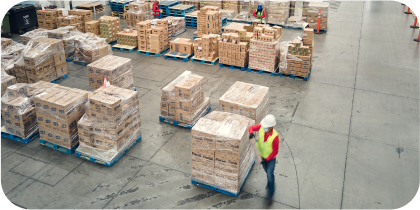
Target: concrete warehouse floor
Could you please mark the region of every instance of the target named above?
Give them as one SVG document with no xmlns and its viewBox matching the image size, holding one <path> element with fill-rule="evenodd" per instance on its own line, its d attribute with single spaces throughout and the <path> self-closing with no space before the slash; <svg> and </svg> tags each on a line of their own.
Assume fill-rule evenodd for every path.
<svg viewBox="0 0 420 210">
<path fill-rule="evenodd" d="M 314 66 L 308 82 L 256 74 L 212 66 L 169 60 L 163 58 L 114 51 L 115 55 L 133 59 L 135 82 L 140 99 L 143 139 L 110 168 L 42 146 L 37 139 L 27 145 L 1 138 L 1 177 L 4 193 L 14 204 L 27 208 L 266 208 L 266 175 L 261 166 L 255 164 L 238 197 L 233 197 L 190 184 L 190 130 L 158 122 L 161 88 L 187 69 L 205 77 L 205 94 L 211 97 L 212 110 L 218 110 L 218 99 L 236 80 L 270 87 L 269 112 L 276 116 L 277 123 L 275 127 L 281 136 L 281 143 L 275 171 L 276 191 L 272 208 L 398 208 L 408 203 L 417 192 L 419 181 L 419 44 L 412 41 L 419 33 L 408 26 L 414 22 L 412 16 L 403 13 L 403 6 L 397 2 L 335 2 L 330 3 L 328 33 L 315 36 Z M 69 77 L 59 84 L 88 90 L 87 67 L 68 63 Z M 302 35 L 302 30 L 285 30 L 281 40 L 286 41 Z M 189 29 L 178 37 L 192 38 L 194 29 Z M 109 5 L 107 11 L 95 16 L 110 14 Z"/>
</svg>

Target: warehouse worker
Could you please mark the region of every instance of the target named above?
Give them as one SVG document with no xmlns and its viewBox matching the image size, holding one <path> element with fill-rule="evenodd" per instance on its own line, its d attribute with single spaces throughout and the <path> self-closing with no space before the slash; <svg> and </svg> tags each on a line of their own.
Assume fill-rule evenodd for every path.
<svg viewBox="0 0 420 210">
<path fill-rule="evenodd" d="M 249 127 L 249 134 L 250 134 L 249 138 L 251 139 L 255 137 L 253 132 L 258 131 L 259 134 L 257 143 L 256 143 L 258 150 L 259 154 L 261 157 L 261 163 L 264 169 L 267 174 L 268 183 L 267 184 L 268 192 L 271 203 L 272 201 L 271 199 L 274 193 L 275 189 L 274 176 L 274 172 L 276 160 L 276 155 L 278 154 L 279 144 L 279 136 L 276 130 L 273 128 L 276 124 L 275 117 L 269 113 L 261 122 L 261 124 L 255 125 Z"/>
<path fill-rule="evenodd" d="M 261 21 L 262 24 L 263 22 L 263 20 L 266 15 L 265 13 L 265 9 L 264 11 L 261 4 L 259 4 L 257 9 L 255 10 L 254 11 L 253 15 L 255 18 L 256 19 L 260 19 Z"/>
<path fill-rule="evenodd" d="M 163 11 L 159 9 L 159 1 L 155 1 L 153 4 L 152 8 L 154 17 L 157 18 L 161 17 L 160 16 L 160 13 Z"/>
</svg>

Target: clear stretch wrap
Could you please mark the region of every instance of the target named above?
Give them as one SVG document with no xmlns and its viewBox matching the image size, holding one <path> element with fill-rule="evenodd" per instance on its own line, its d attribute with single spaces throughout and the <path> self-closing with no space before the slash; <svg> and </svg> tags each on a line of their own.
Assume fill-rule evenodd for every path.
<svg viewBox="0 0 420 210">
<path fill-rule="evenodd" d="M 177 17 L 169 16 L 163 19 L 168 19 L 168 23 L 169 21 L 171 24 L 172 36 L 176 36 L 180 34 L 181 33 L 186 30 L 186 26 L 185 17 Z"/>
<path fill-rule="evenodd" d="M 215 59 L 219 57 L 219 45 L 220 35 L 212 34 L 208 35 L 203 35 L 203 37 L 194 39 L 194 46 L 193 44 L 194 50 L 194 58 L 211 61 L 215 61 Z"/>
<path fill-rule="evenodd" d="M 124 89 L 112 85 L 105 88 L 101 87 L 95 91 L 93 96 L 89 97 L 89 101 L 86 106 L 86 114 L 79 120 L 77 125 L 79 133 L 80 144 L 77 151 L 94 156 L 106 161 L 110 161 L 118 152 L 122 151 L 139 138 L 141 134 L 140 129 L 141 123 L 140 118 L 139 99 L 136 91 Z"/>
<path fill-rule="evenodd" d="M 41 81 L 33 84 L 19 83 L 15 84 L 7 87 L 4 94 L 1 98 L 2 108 L 2 115 L 4 122 L 5 132 L 15 135 L 21 138 L 26 138 L 37 132 L 38 132 L 38 128 L 37 117 L 35 110 L 34 103 L 34 98 L 39 94 L 41 94 L 49 88 L 50 88 L 51 84 L 46 82 Z M 2 85 L 2 91 L 3 89 L 3 83 Z"/>
<path fill-rule="evenodd" d="M 250 16 L 249 11 L 242 11 L 234 17 L 233 20 L 240 21 L 249 21 L 251 20 Z"/>
<path fill-rule="evenodd" d="M 281 42 L 281 53 L 279 67 L 280 72 L 288 74 L 292 74 L 296 76 L 300 76 L 304 77 L 308 75 L 311 69 L 312 61 L 312 46 L 307 46 L 298 38 L 291 42 Z M 309 30 L 312 31 L 314 30 Z"/>
<path fill-rule="evenodd" d="M 85 33 L 74 38 L 74 61 L 84 62 L 87 63 L 91 63 L 100 59 L 107 55 L 113 55 L 111 46 L 107 43 L 105 38 L 101 38 L 92 33 Z"/>
<path fill-rule="evenodd" d="M 243 67 L 247 66 L 249 58 L 249 43 L 240 41 L 247 37 L 245 30 L 241 29 L 241 34 L 231 33 L 233 34 L 225 33 L 222 34 L 222 39 L 219 43 L 219 53 L 220 51 L 219 59 L 219 63 L 236 66 Z M 251 36 L 247 36 L 252 39 L 252 34 Z"/>
<path fill-rule="evenodd" d="M 60 40 L 47 38 L 45 37 L 39 37 L 31 40 L 26 46 L 22 53 L 21 59 L 18 60 L 15 64 L 15 69 L 16 77 L 18 82 L 27 83 L 34 83 L 40 81 L 45 81 L 49 82 L 67 73 L 67 67 L 65 55 L 63 42 Z"/>
<path fill-rule="evenodd" d="M 161 116 L 168 119 L 175 119 L 180 122 L 188 124 L 192 124 L 194 122 L 203 115 L 210 104 L 210 98 L 204 96 L 204 78 L 196 74 L 192 74 L 190 71 L 186 71 L 183 73 L 170 83 L 162 89 L 161 106 Z"/>
<path fill-rule="evenodd" d="M 267 115 L 268 109 L 269 88 L 268 87 L 251 84 L 238 81 L 232 85 L 224 95 L 220 98 L 219 103 L 219 110 L 222 111 L 242 115 L 254 120 L 258 124 Z"/>
<path fill-rule="evenodd" d="M 20 35 L 20 41 L 21 43 L 26 45 L 27 43 L 33 39 L 41 37 L 46 37 L 49 35 L 47 34 L 49 30 L 41 28 L 39 28 L 34 30 L 33 30 L 26 33 L 22 35 Z"/>
<path fill-rule="evenodd" d="M 270 0 L 269 2 L 267 14 L 267 22 L 273 24 L 285 25 L 288 18 L 289 18 L 290 2 L 289 0 Z"/>
<path fill-rule="evenodd" d="M 217 111 L 213 111 L 199 120 L 192 129 L 191 134 L 191 178 L 203 183 L 212 185 L 232 193 L 237 193 L 243 184 L 247 175 L 250 170 L 255 159 L 255 155 L 251 144 L 254 143 L 249 140 L 248 127 L 254 124 L 254 120 L 248 118 L 240 115 Z"/>
<path fill-rule="evenodd" d="M 129 9 L 126 13 L 127 28 L 136 29 L 136 24 L 141 21 L 150 20 L 154 19 L 150 5 L 148 2 L 131 2 L 129 5 Z"/>
<path fill-rule="evenodd" d="M 249 68 L 254 69 L 263 70 L 272 72 L 276 72 L 278 66 L 280 54 L 280 47 L 281 39 L 274 40 L 270 42 L 256 40 L 252 39 L 250 43 L 249 62 Z"/>
<path fill-rule="evenodd" d="M 89 91 L 93 91 L 97 89 L 103 85 L 104 79 L 105 77 L 109 83 L 114 86 L 127 89 L 133 89 L 133 81 L 132 66 L 131 59 L 127 58 L 120 57 L 118 56 L 108 55 L 92 63 L 87 66 L 89 83 Z"/>
<path fill-rule="evenodd" d="M 227 9 L 224 9 L 220 10 L 222 14 L 222 17 L 225 17 L 229 19 L 230 20 L 234 19 L 238 14 L 239 13 L 235 10 Z"/>
<path fill-rule="evenodd" d="M 325 30 L 327 29 L 328 21 L 328 11 L 329 3 L 327 2 L 311 2 L 308 4 L 307 17 L 307 21 L 309 25 L 309 28 L 316 29 L 317 29 L 319 12 L 319 9 L 321 9 L 321 13 L 320 28 L 321 30 Z"/>
<path fill-rule="evenodd" d="M 68 58 L 72 58 L 74 55 L 74 39 L 78 36 L 82 35 L 83 33 L 77 30 L 75 26 L 67 26 L 52 30 L 48 32 L 48 38 L 61 39 L 63 42 L 65 53 L 65 57 Z"/>
<path fill-rule="evenodd" d="M 34 97 L 35 106 L 40 133 L 40 138 L 47 141 L 60 145 L 67 148 L 72 148 L 78 144 L 78 137 L 77 122 L 85 113 L 85 105 L 88 101 L 88 96 L 93 93 L 86 91 L 77 89 L 69 88 L 62 86 L 50 84 L 50 88 L 39 94 Z"/>
<path fill-rule="evenodd" d="M 25 45 L 24 45 L 20 43 L 9 40 L 3 43 L 2 42 L 1 53 L 1 68 L 8 74 L 15 77 L 16 75 L 14 68 L 14 64 L 20 60 L 22 55 L 23 50 L 25 49 Z M 3 42 L 3 37 L 2 40 Z"/>
<path fill-rule="evenodd" d="M 301 28 L 305 28 L 308 24 L 306 21 L 307 19 L 306 17 L 290 16 L 287 20 L 287 24 L 286 22 L 285 27 Z"/>
<path fill-rule="evenodd" d="M 1 95 L 2 97 L 5 93 L 7 88 L 8 87 L 17 83 L 15 76 L 9 75 L 6 71 L 2 69 L 1 72 Z"/>
</svg>

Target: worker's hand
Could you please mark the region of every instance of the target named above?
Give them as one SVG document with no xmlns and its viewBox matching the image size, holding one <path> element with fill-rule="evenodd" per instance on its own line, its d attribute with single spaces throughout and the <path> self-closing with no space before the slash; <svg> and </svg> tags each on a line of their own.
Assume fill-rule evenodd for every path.
<svg viewBox="0 0 420 210">
<path fill-rule="evenodd" d="M 161 13 L 164 11 L 161 9 L 160 12 Z"/>
<path fill-rule="evenodd" d="M 251 139 L 255 137 L 255 136 L 252 132 L 249 136 L 249 139 Z"/>
<path fill-rule="evenodd" d="M 267 163 L 266 159 L 261 157 L 262 161 L 261 159 L 261 164 L 265 163 L 266 161 Z"/>
</svg>

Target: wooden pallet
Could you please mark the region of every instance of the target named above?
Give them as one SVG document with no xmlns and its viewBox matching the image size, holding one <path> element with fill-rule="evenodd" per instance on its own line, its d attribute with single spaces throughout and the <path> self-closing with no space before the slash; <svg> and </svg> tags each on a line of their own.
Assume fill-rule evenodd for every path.
<svg viewBox="0 0 420 210">
<path fill-rule="evenodd" d="M 112 46 L 112 50 L 116 50 L 126 52 L 134 52 L 137 47 L 138 46 L 132 46 L 126 45 L 116 44 Z"/>
<path fill-rule="evenodd" d="M 68 148 L 51 142 L 41 139 L 40 138 L 40 143 L 43 145 L 51 148 L 62 152 L 70 155 L 74 153 L 79 144 L 76 145 L 72 148 Z"/>
<path fill-rule="evenodd" d="M 166 59 L 170 59 L 182 61 L 186 62 L 187 61 L 194 55 L 194 53 L 190 54 L 180 53 L 174 52 L 170 52 L 164 55 L 165 60 Z"/>
<path fill-rule="evenodd" d="M 27 144 L 32 141 L 36 138 L 40 136 L 38 131 L 25 138 L 22 138 L 13 134 L 7 133 L 5 127 L 3 127 L 5 126 L 1 127 L 1 137 L 4 138 L 10 139 L 16 141 L 26 144 Z"/>
<path fill-rule="evenodd" d="M 238 70 L 244 71 L 246 70 L 248 65 L 246 65 L 243 67 L 238 66 L 230 65 L 219 63 L 219 66 L 224 68 L 228 68 Z"/>
<path fill-rule="evenodd" d="M 193 62 L 205 64 L 211 65 L 215 65 L 215 63 L 217 63 L 219 59 L 219 57 L 218 57 L 212 61 L 207 60 L 199 59 L 192 57 L 191 60 Z"/>
<path fill-rule="evenodd" d="M 142 54 L 146 55 L 159 57 L 163 54 L 167 52 L 169 49 L 169 47 L 164 50 L 158 53 L 151 52 L 147 51 L 144 51 L 138 50 L 138 54 Z"/>
<path fill-rule="evenodd" d="M 262 74 L 267 75 L 276 76 L 278 72 L 279 67 L 278 69 L 277 67 L 277 70 L 274 72 L 269 71 L 265 70 L 250 68 L 248 68 L 247 71 L 249 72 Z"/>
<path fill-rule="evenodd" d="M 288 78 L 299 80 L 306 81 L 308 80 L 311 73 L 311 69 L 310 68 L 308 75 L 304 77 L 293 74 L 288 74 L 283 72 L 279 72 L 278 75 L 278 76 Z"/>
<path fill-rule="evenodd" d="M 195 121 L 190 124 L 183 123 L 171 118 L 167 117 L 165 117 L 159 116 L 159 121 L 178 126 L 190 129 L 192 129 L 192 128 L 200 118 L 208 113 L 211 109 L 211 105 L 209 105 L 200 115 Z"/>
<path fill-rule="evenodd" d="M 68 76 L 68 74 L 65 74 L 49 82 L 53 83 L 57 83 L 67 78 Z"/>
</svg>

